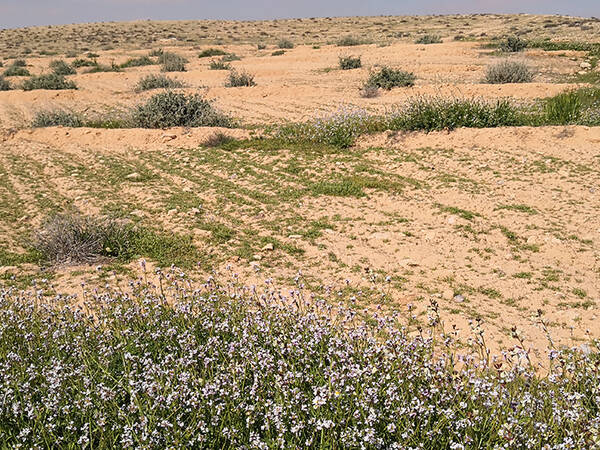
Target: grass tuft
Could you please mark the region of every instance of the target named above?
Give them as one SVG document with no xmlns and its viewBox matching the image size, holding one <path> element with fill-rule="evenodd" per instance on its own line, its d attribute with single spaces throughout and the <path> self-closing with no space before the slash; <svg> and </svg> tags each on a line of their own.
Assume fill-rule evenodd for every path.
<svg viewBox="0 0 600 450">
<path fill-rule="evenodd" d="M 157 75 L 153 74 L 144 77 L 139 80 L 134 89 L 137 92 L 139 92 L 156 89 L 168 89 L 181 88 L 185 86 L 180 80 L 173 79 L 161 74 Z"/>
</svg>

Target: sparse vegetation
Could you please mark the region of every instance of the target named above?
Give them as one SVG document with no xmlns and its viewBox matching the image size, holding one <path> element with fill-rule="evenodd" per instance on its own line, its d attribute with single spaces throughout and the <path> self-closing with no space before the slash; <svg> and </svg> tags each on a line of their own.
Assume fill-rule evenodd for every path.
<svg viewBox="0 0 600 450">
<path fill-rule="evenodd" d="M 84 120 L 77 114 L 70 111 L 55 109 L 57 110 L 47 110 L 39 111 L 36 113 L 32 123 L 32 127 L 49 127 L 53 126 L 76 127 L 84 126 Z"/>
<path fill-rule="evenodd" d="M 91 73 L 114 72 L 120 72 L 122 71 L 122 67 L 118 65 L 113 61 L 110 65 L 99 64 L 97 63 L 91 66 L 89 66 L 91 67 L 84 72 L 86 73 Z"/>
<path fill-rule="evenodd" d="M 361 57 L 359 56 L 340 56 L 339 59 L 339 65 L 340 69 L 345 70 L 347 70 L 359 68 L 362 66 Z"/>
<path fill-rule="evenodd" d="M 186 70 L 186 64 L 188 61 L 183 57 L 177 54 L 170 52 L 162 52 L 158 57 L 158 62 L 161 66 L 161 71 L 166 72 L 181 72 Z"/>
<path fill-rule="evenodd" d="M 379 96 L 379 87 L 377 86 L 366 83 L 367 84 L 364 84 L 360 90 L 360 96 L 363 98 L 374 98 L 378 96 Z"/>
<path fill-rule="evenodd" d="M 157 62 L 153 60 L 148 56 L 140 56 L 142 57 L 138 57 L 130 58 L 119 66 L 122 68 L 139 67 L 157 64 Z"/>
<path fill-rule="evenodd" d="M 372 73 L 366 83 L 366 85 L 376 86 L 386 90 L 390 90 L 395 87 L 410 87 L 414 85 L 416 77 L 413 73 L 408 72 L 398 69 L 394 69 L 383 65 L 378 71 Z"/>
<path fill-rule="evenodd" d="M 216 126 L 229 127 L 232 123 L 231 119 L 218 111 L 214 108 L 211 102 L 196 94 L 189 96 L 171 91 L 157 94 L 152 97 L 144 104 L 139 106 L 134 110 L 132 119 L 134 126 L 145 128 L 162 128 L 180 126 L 192 127 L 207 126 Z"/>
<path fill-rule="evenodd" d="M 343 37 L 337 42 L 338 47 L 339 46 L 355 46 L 362 45 L 363 42 L 358 37 L 351 35 L 347 35 Z"/>
<path fill-rule="evenodd" d="M 70 90 L 77 89 L 76 84 L 72 81 L 67 80 L 64 76 L 53 74 L 44 74 L 42 75 L 32 77 L 25 80 L 22 86 L 23 90 L 27 91 L 40 89 L 51 90 Z"/>
<path fill-rule="evenodd" d="M 280 49 L 290 49 L 294 48 L 294 46 L 293 42 L 288 39 L 281 39 L 277 44 Z"/>
<path fill-rule="evenodd" d="M 228 87 L 249 87 L 257 85 L 254 80 L 254 75 L 244 71 L 239 71 L 232 69 L 229 73 L 228 78 L 225 85 Z"/>
<path fill-rule="evenodd" d="M 276 50 L 271 53 L 271 56 L 280 56 L 284 54 L 285 54 L 285 50 Z"/>
<path fill-rule="evenodd" d="M 0 76 L 0 91 L 7 91 L 11 89 L 11 86 L 8 80 L 6 80 L 1 74 Z"/>
<path fill-rule="evenodd" d="M 3 74 L 5 77 L 14 76 L 18 76 L 27 77 L 31 75 L 29 71 L 26 67 L 26 62 L 23 60 L 14 60 L 6 69 Z"/>
<path fill-rule="evenodd" d="M 442 43 L 442 40 L 440 36 L 436 35 L 429 34 L 425 34 L 417 39 L 414 44 L 426 44 L 424 45 Z"/>
<path fill-rule="evenodd" d="M 181 88 L 185 86 L 180 80 L 173 79 L 161 74 L 156 75 L 152 74 L 144 77 L 139 80 L 134 89 L 136 92 L 140 92 L 155 89 L 170 89 Z"/>
<path fill-rule="evenodd" d="M 212 70 L 231 70 L 231 64 L 223 61 L 221 60 L 214 60 L 210 62 L 209 68 Z"/>
<path fill-rule="evenodd" d="M 217 56 L 222 56 L 227 54 L 228 53 L 222 50 L 223 49 L 213 48 L 209 48 L 200 52 L 198 56 L 200 58 L 212 57 Z"/>
<path fill-rule="evenodd" d="M 500 43 L 500 50 L 504 52 L 519 52 L 523 50 L 527 47 L 527 42 L 524 40 L 516 36 L 510 36 Z"/>
<path fill-rule="evenodd" d="M 63 60 L 54 60 L 50 62 L 49 66 L 53 73 L 57 75 L 61 75 L 65 76 L 68 75 L 72 75 L 76 73 L 75 69 Z"/>
<path fill-rule="evenodd" d="M 533 74 L 525 62 L 506 60 L 490 65 L 487 69 L 485 77 L 485 82 L 493 84 L 512 83 L 527 83 L 532 81 Z"/>
</svg>

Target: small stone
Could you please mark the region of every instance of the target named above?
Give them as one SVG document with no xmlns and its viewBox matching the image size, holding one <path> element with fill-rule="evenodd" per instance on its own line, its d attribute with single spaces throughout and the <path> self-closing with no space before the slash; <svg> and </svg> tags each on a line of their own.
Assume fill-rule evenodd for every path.
<svg viewBox="0 0 600 450">
<path fill-rule="evenodd" d="M 141 178 L 141 175 L 139 173 L 135 172 L 129 174 L 124 178 L 131 180 L 137 180 Z"/>
<path fill-rule="evenodd" d="M 268 243 L 260 250 L 265 251 L 273 251 L 274 249 L 274 245 L 272 243 Z"/>
<path fill-rule="evenodd" d="M 456 216 L 452 215 L 453 216 L 448 217 L 447 222 L 448 224 L 452 225 L 456 223 Z"/>
<path fill-rule="evenodd" d="M 256 255 L 253 255 L 253 259 L 256 261 L 260 261 L 262 258 L 262 256 L 258 254 L 254 254 Z"/>
<path fill-rule="evenodd" d="M 293 235 L 289 235 L 288 238 L 293 239 L 299 239 L 303 236 L 296 234 L 291 234 Z"/>
<path fill-rule="evenodd" d="M 173 134 L 168 134 L 166 133 L 162 135 L 162 139 L 166 141 L 171 140 L 173 140 L 177 138 L 177 135 Z"/>
<path fill-rule="evenodd" d="M 459 294 L 453 297 L 454 301 L 461 303 L 465 301 L 465 297 Z"/>
<path fill-rule="evenodd" d="M 167 214 L 170 216 L 171 215 L 173 215 L 177 213 L 179 211 L 176 208 L 168 210 Z"/>
<path fill-rule="evenodd" d="M 190 214 L 193 215 L 197 215 L 201 213 L 201 210 L 198 208 L 191 208 L 189 211 Z"/>
<path fill-rule="evenodd" d="M 144 217 L 144 212 L 140 210 L 135 210 L 130 213 L 130 214 L 137 217 Z"/>
<path fill-rule="evenodd" d="M 580 63 L 580 68 L 585 69 L 591 69 L 592 67 L 591 63 L 585 61 Z"/>
</svg>

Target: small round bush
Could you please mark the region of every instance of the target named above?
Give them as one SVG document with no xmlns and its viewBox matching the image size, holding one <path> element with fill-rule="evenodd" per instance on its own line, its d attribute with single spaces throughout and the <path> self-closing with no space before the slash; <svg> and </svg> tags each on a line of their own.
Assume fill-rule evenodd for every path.
<svg viewBox="0 0 600 450">
<path fill-rule="evenodd" d="M 416 77 L 413 73 L 397 69 L 394 69 L 384 66 L 377 72 L 371 74 L 366 84 L 376 86 L 383 89 L 389 90 L 395 87 L 410 87 L 414 85 Z"/>
<path fill-rule="evenodd" d="M 169 52 L 163 52 L 158 59 L 159 64 L 161 64 L 161 70 L 164 72 L 181 72 L 186 70 L 186 66 L 187 60 L 179 55 Z"/>
<path fill-rule="evenodd" d="M 284 54 L 285 54 L 285 50 L 276 50 L 271 53 L 272 56 L 280 56 Z"/>
<path fill-rule="evenodd" d="M 340 69 L 345 70 L 349 70 L 359 68 L 362 66 L 361 58 L 360 56 L 354 57 L 356 56 L 340 56 L 339 59 L 339 65 Z"/>
<path fill-rule="evenodd" d="M 278 47 L 281 49 L 290 49 L 294 48 L 294 46 L 293 42 L 287 39 L 283 39 L 278 42 Z"/>
<path fill-rule="evenodd" d="M 485 81 L 492 84 L 515 83 L 524 83 L 531 82 L 533 78 L 533 74 L 525 63 L 516 61 L 501 61 L 488 67 L 485 77 Z"/>
<path fill-rule="evenodd" d="M 527 42 L 520 38 L 516 36 L 510 36 L 500 43 L 500 47 L 501 51 L 506 52 L 519 52 L 526 48 Z"/>
<path fill-rule="evenodd" d="M 155 89 L 162 89 L 179 88 L 184 87 L 184 84 L 178 80 L 173 79 L 168 77 L 164 75 L 148 75 L 140 79 L 136 85 L 134 91 L 139 92 Z"/>
<path fill-rule="evenodd" d="M 379 94 L 379 88 L 376 86 L 368 84 L 365 84 L 360 90 L 360 96 L 363 98 L 374 98 L 378 96 Z"/>
<path fill-rule="evenodd" d="M 66 80 L 64 76 L 51 73 L 29 78 L 23 84 L 22 88 L 26 91 L 41 89 L 50 90 L 62 90 L 77 89 L 76 83 Z"/>
<path fill-rule="evenodd" d="M 68 127 L 80 127 L 84 125 L 82 118 L 79 115 L 69 111 L 59 110 L 46 110 L 44 111 L 38 111 L 35 116 L 32 122 L 32 127 L 40 128 L 43 127 L 61 126 Z"/>
<path fill-rule="evenodd" d="M 423 36 L 422 36 L 415 41 L 415 44 L 424 44 L 426 45 L 431 44 L 442 43 L 442 41 L 441 37 L 437 35 L 427 34 Z"/>
<path fill-rule="evenodd" d="M 66 62 L 62 60 L 54 60 L 50 62 L 49 66 L 53 73 L 59 75 L 69 75 L 76 74 L 76 70 Z"/>
<path fill-rule="evenodd" d="M 362 44 L 362 42 L 358 37 L 351 35 L 346 35 L 339 40 L 337 44 L 339 46 L 357 46 Z"/>
<path fill-rule="evenodd" d="M 128 60 L 120 65 L 121 68 L 138 67 L 152 65 L 156 64 L 156 62 L 149 57 L 147 56 L 143 56 L 139 57 L 136 57 L 128 59 Z"/>
<path fill-rule="evenodd" d="M 0 91 L 7 91 L 11 89 L 11 87 L 9 81 L 4 78 L 4 77 L 0 75 Z"/>
<path fill-rule="evenodd" d="M 231 70 L 228 79 L 226 83 L 226 87 L 246 87 L 255 86 L 256 84 L 254 81 L 254 76 L 244 71 L 239 72 L 235 70 Z"/>
<path fill-rule="evenodd" d="M 15 59 L 11 64 L 11 66 L 18 67 L 26 67 L 27 64 L 25 60 L 23 59 Z"/>
<path fill-rule="evenodd" d="M 71 66 L 75 68 L 86 67 L 93 67 L 97 65 L 97 64 L 96 60 L 79 58 L 80 59 L 75 59 L 71 64 Z"/>
<path fill-rule="evenodd" d="M 203 50 L 198 57 L 201 58 L 217 56 L 222 56 L 227 54 L 226 52 L 220 49 L 214 48 L 211 48 Z"/>
<path fill-rule="evenodd" d="M 222 60 L 214 60 L 210 62 L 209 69 L 212 70 L 231 70 L 231 64 Z"/>
<path fill-rule="evenodd" d="M 22 76 L 26 77 L 31 75 L 29 71 L 24 67 L 19 66 L 11 65 L 4 72 L 4 76 Z"/>
<path fill-rule="evenodd" d="M 139 106 L 134 110 L 132 119 L 135 126 L 143 128 L 163 128 L 179 126 L 189 127 L 212 126 L 217 126 L 228 127 L 232 125 L 232 120 L 228 117 L 214 108 L 211 102 L 196 94 L 189 96 L 171 91 L 167 91 L 153 96 L 144 104 Z"/>
</svg>

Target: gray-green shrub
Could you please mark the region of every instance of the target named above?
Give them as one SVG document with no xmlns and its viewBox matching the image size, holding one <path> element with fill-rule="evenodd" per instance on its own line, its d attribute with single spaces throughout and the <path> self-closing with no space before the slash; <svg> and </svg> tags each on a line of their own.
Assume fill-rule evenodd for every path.
<svg viewBox="0 0 600 450">
<path fill-rule="evenodd" d="M 7 91 L 11 89 L 11 86 L 8 80 L 6 80 L 1 74 L 0 76 L 0 91 Z"/>
<path fill-rule="evenodd" d="M 533 78 L 533 74 L 525 62 L 504 60 L 488 66 L 485 77 L 485 82 L 493 84 L 514 83 L 526 83 L 531 82 Z"/>
<path fill-rule="evenodd" d="M 51 73 L 53 74 L 45 74 L 29 78 L 23 82 L 22 88 L 26 91 L 41 89 L 52 90 L 65 90 L 78 89 L 75 83 L 66 79 L 63 75 L 58 75 Z"/>
<path fill-rule="evenodd" d="M 134 89 L 136 92 L 140 92 L 155 89 L 164 89 L 181 88 L 185 86 L 180 80 L 173 79 L 161 74 L 150 74 L 140 79 L 136 85 Z"/>
<path fill-rule="evenodd" d="M 148 56 L 139 56 L 141 57 L 136 57 L 130 58 L 119 66 L 122 68 L 137 67 L 157 64 L 157 62 L 153 60 Z"/>
<path fill-rule="evenodd" d="M 415 40 L 415 44 L 427 44 L 425 45 L 431 44 L 442 43 L 442 38 L 438 35 L 426 34 L 422 36 Z"/>
<path fill-rule="evenodd" d="M 339 46 L 355 46 L 362 45 L 363 41 L 359 38 L 353 35 L 347 35 L 343 37 L 337 42 L 338 47 Z"/>
<path fill-rule="evenodd" d="M 12 76 L 21 76 L 26 77 L 31 75 L 28 69 L 24 67 L 20 66 L 17 66 L 13 64 L 13 65 L 8 66 L 4 72 L 3 75 L 7 77 Z"/>
<path fill-rule="evenodd" d="M 366 83 L 366 84 L 376 86 L 383 89 L 389 90 L 395 87 L 410 87 L 414 85 L 416 77 L 413 73 L 397 69 L 393 69 L 384 65 L 376 72 L 372 72 Z"/>
<path fill-rule="evenodd" d="M 32 122 L 32 127 L 50 127 L 54 126 L 75 127 L 80 127 L 85 125 L 80 115 L 72 112 L 58 109 L 54 110 L 43 110 L 36 113 Z"/>
<path fill-rule="evenodd" d="M 201 53 L 197 56 L 200 58 L 210 57 L 217 56 L 222 56 L 227 54 L 226 52 L 221 49 L 215 48 L 209 48 L 199 52 Z"/>
<path fill-rule="evenodd" d="M 527 47 L 527 42 L 524 40 L 516 36 L 509 36 L 501 42 L 499 46 L 501 51 L 506 52 L 519 52 Z"/>
<path fill-rule="evenodd" d="M 232 125 L 232 119 L 215 109 L 210 101 L 196 94 L 190 96 L 172 91 L 168 91 L 154 95 L 146 103 L 135 108 L 132 114 L 132 122 L 134 126 L 145 128 L 163 128 L 179 126 L 191 127 L 210 126 L 217 126 L 228 127 Z"/>
<path fill-rule="evenodd" d="M 76 74 L 76 70 L 70 65 L 63 60 L 54 60 L 50 62 L 49 67 L 55 75 L 71 75 Z"/>
<path fill-rule="evenodd" d="M 222 60 L 214 60 L 210 62 L 209 67 L 210 70 L 230 70 L 231 68 L 231 64 Z"/>
<path fill-rule="evenodd" d="M 340 56 L 339 59 L 339 65 L 340 69 L 345 70 L 349 70 L 358 68 L 362 67 L 361 57 L 359 56 Z"/>
<path fill-rule="evenodd" d="M 233 69 L 229 73 L 229 75 L 225 85 L 228 87 L 246 87 L 255 86 L 256 84 L 254 80 L 254 75 L 248 73 L 244 71 L 239 71 L 239 72 Z"/>
<path fill-rule="evenodd" d="M 158 57 L 158 61 L 161 66 L 161 70 L 164 72 L 181 72 L 186 70 L 187 59 L 177 54 L 170 52 L 164 52 Z"/>
<path fill-rule="evenodd" d="M 280 49 L 290 49 L 294 48 L 294 43 L 288 39 L 281 39 L 277 44 Z"/>
</svg>

